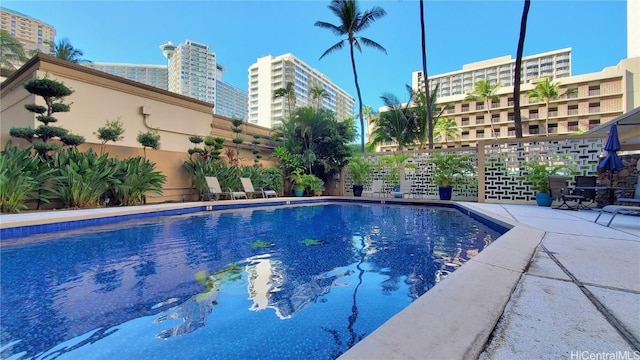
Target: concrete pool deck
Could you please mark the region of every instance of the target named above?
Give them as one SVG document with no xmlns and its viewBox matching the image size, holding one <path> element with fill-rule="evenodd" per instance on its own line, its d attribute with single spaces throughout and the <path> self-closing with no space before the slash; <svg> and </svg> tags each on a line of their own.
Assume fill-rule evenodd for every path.
<svg viewBox="0 0 640 360">
<path fill-rule="evenodd" d="M 611 215 L 604 214 L 596 225 L 594 221 L 598 211 L 564 211 L 528 205 L 509 205 L 457 202 L 460 207 L 515 227 L 474 258 L 344 354 L 341 359 L 481 359 L 544 358 L 588 359 L 603 354 L 625 354 L 633 360 L 635 351 L 640 351 L 640 216 L 618 215 L 608 229 L 605 225 Z M 0 216 L 0 227 L 5 228 L 144 212 L 199 207 L 204 203 L 190 203 L 149 205 L 136 207 L 40 212 Z M 290 200 L 295 203 L 295 198 L 279 198 L 217 202 L 225 204 Z M 406 202 L 440 202 L 410 199 Z"/>
</svg>

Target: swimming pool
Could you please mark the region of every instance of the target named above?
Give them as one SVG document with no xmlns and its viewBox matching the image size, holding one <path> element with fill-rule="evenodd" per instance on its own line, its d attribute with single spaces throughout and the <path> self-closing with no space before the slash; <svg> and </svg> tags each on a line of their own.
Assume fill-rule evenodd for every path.
<svg viewBox="0 0 640 360">
<path fill-rule="evenodd" d="M 183 216 L 150 218 L 60 234 L 40 235 L 3 241 L 1 254 L 2 316 L 2 357 L 93 358 L 263 358 L 335 358 L 398 312 L 501 234 L 452 209 L 412 206 L 325 204 L 284 208 L 240 209 Z"/>
</svg>

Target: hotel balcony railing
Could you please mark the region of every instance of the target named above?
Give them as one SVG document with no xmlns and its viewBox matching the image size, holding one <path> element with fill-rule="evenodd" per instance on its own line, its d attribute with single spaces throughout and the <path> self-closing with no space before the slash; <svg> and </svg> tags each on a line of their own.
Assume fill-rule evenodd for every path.
<svg viewBox="0 0 640 360">
<path fill-rule="evenodd" d="M 536 113 L 537 114 L 531 114 L 529 115 L 529 119 L 538 119 L 539 117 L 540 116 Z"/>
<path fill-rule="evenodd" d="M 496 123 L 500 122 L 500 117 L 492 117 L 491 120 L 492 123 Z"/>
<path fill-rule="evenodd" d="M 540 134 L 540 130 L 538 129 L 530 129 L 529 132 L 529 134 L 534 135 Z"/>
<path fill-rule="evenodd" d="M 461 112 L 467 112 L 469 111 L 469 107 L 468 106 L 464 107 L 464 105 L 461 109 Z"/>
<path fill-rule="evenodd" d="M 558 111 L 550 111 L 548 114 L 548 116 L 553 117 L 558 116 Z"/>
<path fill-rule="evenodd" d="M 485 119 L 477 119 L 476 121 L 476 125 L 481 125 L 485 123 L 484 120 Z"/>
<path fill-rule="evenodd" d="M 580 112 L 579 111 L 578 109 L 568 109 L 568 115 L 576 115 Z"/>
<path fill-rule="evenodd" d="M 578 94 L 576 93 L 569 93 L 568 95 L 567 93 L 567 98 L 569 99 L 578 98 Z"/>
<path fill-rule="evenodd" d="M 468 121 L 463 121 L 462 123 L 461 121 L 461 126 L 466 126 L 470 125 L 470 122 Z"/>
<path fill-rule="evenodd" d="M 500 103 L 491 103 L 491 108 L 496 108 L 500 107 Z"/>
<path fill-rule="evenodd" d="M 507 105 L 509 106 L 513 106 L 514 105 L 514 101 L 513 100 L 509 100 Z"/>
<path fill-rule="evenodd" d="M 558 128 L 556 127 L 553 127 L 549 128 L 549 133 L 552 134 L 557 134 L 558 132 Z"/>
<path fill-rule="evenodd" d="M 600 112 L 600 107 L 589 107 L 589 113 L 596 113 Z"/>
<path fill-rule="evenodd" d="M 600 95 L 600 89 L 590 89 L 589 92 L 589 96 L 595 96 Z"/>
<path fill-rule="evenodd" d="M 568 131 L 577 131 L 579 130 L 579 126 L 577 125 L 571 125 L 567 127 Z"/>
<path fill-rule="evenodd" d="M 484 105 L 476 105 L 476 110 L 484 110 Z"/>
<path fill-rule="evenodd" d="M 513 115 L 509 115 L 508 118 L 509 121 L 513 121 L 515 120 L 515 116 Z"/>
<path fill-rule="evenodd" d="M 470 137 L 467 133 L 467 135 L 464 134 L 460 137 L 463 139 L 470 139 Z"/>
<path fill-rule="evenodd" d="M 507 132 L 507 136 L 515 136 L 515 130 L 510 130 Z"/>
</svg>

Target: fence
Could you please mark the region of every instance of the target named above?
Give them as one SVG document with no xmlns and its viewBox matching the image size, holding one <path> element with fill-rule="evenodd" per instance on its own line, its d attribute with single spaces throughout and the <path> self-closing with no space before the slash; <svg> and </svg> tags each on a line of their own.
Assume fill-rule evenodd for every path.
<svg viewBox="0 0 640 360">
<path fill-rule="evenodd" d="M 465 155 L 470 157 L 470 161 L 476 170 L 476 175 L 465 177 L 459 186 L 454 187 L 452 200 L 485 202 L 490 203 L 535 204 L 535 192 L 530 184 L 524 182 L 524 176 L 527 172 L 526 162 L 542 163 L 552 166 L 565 165 L 571 168 L 575 175 L 598 175 L 597 165 L 606 137 L 598 135 L 577 135 L 571 136 L 543 137 L 482 141 L 474 148 L 465 148 L 411 151 L 403 152 L 411 156 L 407 163 L 415 165 L 415 169 L 406 169 L 405 179 L 412 181 L 411 195 L 413 198 L 438 199 L 438 188 L 432 179 L 433 167 L 429 160 L 433 151 L 444 154 Z M 393 185 L 387 180 L 391 172 L 390 168 L 378 165 L 379 159 L 390 153 L 365 153 L 365 159 L 374 165 L 374 170 L 365 189 L 369 188 L 371 180 L 384 180 L 385 186 L 383 190 L 388 192 Z M 348 171 L 343 176 L 343 194 L 351 196 L 353 181 Z"/>
</svg>

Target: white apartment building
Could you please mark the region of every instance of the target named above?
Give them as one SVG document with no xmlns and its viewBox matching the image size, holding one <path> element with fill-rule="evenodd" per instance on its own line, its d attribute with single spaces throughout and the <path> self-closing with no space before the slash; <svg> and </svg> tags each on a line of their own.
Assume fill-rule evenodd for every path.
<svg viewBox="0 0 640 360">
<path fill-rule="evenodd" d="M 640 1 L 634 0 L 627 0 L 627 58 L 640 57 Z"/>
<path fill-rule="evenodd" d="M 0 29 L 7 31 L 12 36 L 21 43 L 28 56 L 30 51 L 36 50 L 49 55 L 51 51 L 51 46 L 45 42 L 54 43 L 56 32 L 54 27 L 43 22 L 21 13 L 4 7 L 0 7 Z M 15 63 L 16 68 L 20 67 L 23 63 Z"/>
<path fill-rule="evenodd" d="M 111 74 L 159 88 L 164 90 L 168 90 L 168 69 L 167 65 L 156 65 L 134 64 L 115 63 L 93 62 L 81 64 L 87 67 Z"/>
<path fill-rule="evenodd" d="M 450 96 L 465 94 L 471 91 L 477 81 L 487 79 L 493 83 L 497 82 L 504 86 L 513 86 L 515 77 L 515 60 L 509 55 L 463 65 L 462 70 L 450 72 L 429 77 L 429 88 L 433 90 L 437 84 L 439 87 L 437 97 L 440 98 Z M 536 79 L 547 77 L 553 80 L 571 76 L 571 48 L 557 50 L 528 56 L 522 58 L 522 69 L 521 84 L 529 83 Z M 424 89 L 423 71 L 414 71 L 412 75 L 412 89 Z"/>
<path fill-rule="evenodd" d="M 217 69 L 215 53 L 210 50 L 208 45 L 190 40 L 186 40 L 183 44 L 175 45 L 169 42 L 160 46 L 164 56 L 168 59 L 168 90 L 177 93 L 195 98 L 216 105 L 216 77 Z"/>
<path fill-rule="evenodd" d="M 285 88 L 288 81 L 294 84 L 296 100 L 296 107 L 313 106 L 314 101 L 308 90 L 318 85 L 326 90 L 329 97 L 322 100 L 322 108 L 333 111 L 336 115 L 336 119 L 340 120 L 354 116 L 354 110 L 355 102 L 353 97 L 333 83 L 330 79 L 316 69 L 312 68 L 290 53 L 274 57 L 270 55 L 258 58 L 256 62 L 249 67 L 248 72 L 249 97 L 248 104 L 248 122 L 270 128 L 280 124 L 282 119 L 289 116 L 287 98 L 272 98 L 276 89 Z"/>
</svg>

